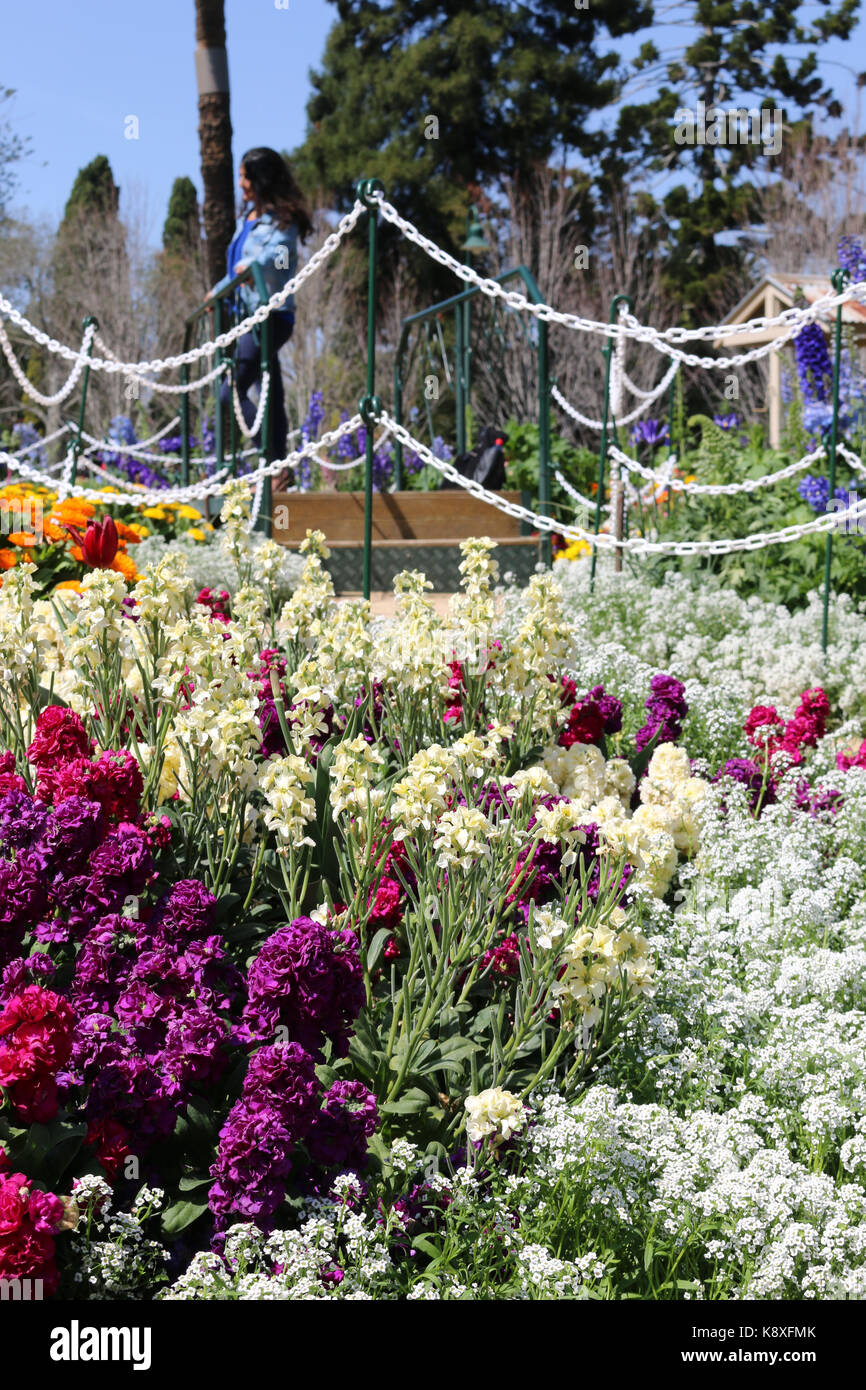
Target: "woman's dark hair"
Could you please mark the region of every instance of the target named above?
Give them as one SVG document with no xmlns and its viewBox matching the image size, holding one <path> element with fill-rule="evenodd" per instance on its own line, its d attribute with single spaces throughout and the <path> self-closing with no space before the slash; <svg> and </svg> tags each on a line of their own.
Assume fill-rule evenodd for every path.
<svg viewBox="0 0 866 1390">
<path fill-rule="evenodd" d="M 277 151 L 268 147 L 255 147 L 245 153 L 241 160 L 243 171 L 262 207 L 273 209 L 279 226 L 284 227 L 292 223 L 297 227 L 300 240 L 304 242 L 312 229 L 312 218 L 304 196 L 287 162 Z"/>
</svg>

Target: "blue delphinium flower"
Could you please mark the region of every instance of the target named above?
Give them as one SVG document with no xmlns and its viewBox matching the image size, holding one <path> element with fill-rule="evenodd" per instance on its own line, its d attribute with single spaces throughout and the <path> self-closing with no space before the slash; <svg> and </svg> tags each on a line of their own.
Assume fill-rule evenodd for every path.
<svg viewBox="0 0 866 1390">
<path fill-rule="evenodd" d="M 432 442 L 431 451 L 437 458 L 444 462 L 451 462 L 454 457 L 454 453 L 442 437 L 437 435 Z"/>
<path fill-rule="evenodd" d="M 108 431 L 109 439 L 119 444 L 133 444 L 137 442 L 137 436 L 130 417 L 123 415 L 117 415 L 111 419 Z"/>
<path fill-rule="evenodd" d="M 720 428 L 727 431 L 732 431 L 739 427 L 740 421 L 737 413 L 733 412 L 728 415 L 714 414 L 713 419 L 714 423 Z"/>
<path fill-rule="evenodd" d="M 391 480 L 393 469 L 393 461 L 391 453 L 391 445 L 390 441 L 374 453 L 372 473 L 374 491 L 385 492 Z"/>
<path fill-rule="evenodd" d="M 12 431 L 17 449 L 29 448 L 40 443 L 41 437 L 33 425 L 25 422 L 13 424 Z M 44 447 L 34 448 L 28 456 L 29 461 L 38 465 L 44 467 L 47 461 Z"/>
<path fill-rule="evenodd" d="M 301 428 L 302 436 L 304 443 L 308 443 L 318 438 L 319 430 L 325 417 L 325 411 L 322 391 L 312 391 L 306 417 Z"/>
<path fill-rule="evenodd" d="M 832 365 L 824 332 L 818 323 L 808 323 L 801 328 L 795 340 L 795 352 L 799 379 L 804 402 L 827 402 L 830 398 L 832 378 Z"/>
<path fill-rule="evenodd" d="M 355 444 L 351 432 L 343 435 L 337 443 L 335 452 L 338 460 L 342 462 L 349 462 L 356 457 Z M 349 412 L 345 409 L 340 412 L 340 419 L 341 423 L 345 423 L 349 418 Z"/>
<path fill-rule="evenodd" d="M 829 509 L 829 479 L 823 475 L 807 475 L 799 485 L 797 490 L 799 494 L 817 514 L 825 514 Z M 834 497 L 847 505 L 849 499 L 847 491 L 843 488 L 837 487 L 834 491 Z"/>
<path fill-rule="evenodd" d="M 838 258 L 840 267 L 848 271 L 853 282 L 866 280 L 866 249 L 860 239 L 850 235 L 842 237 L 838 245 Z"/>
</svg>

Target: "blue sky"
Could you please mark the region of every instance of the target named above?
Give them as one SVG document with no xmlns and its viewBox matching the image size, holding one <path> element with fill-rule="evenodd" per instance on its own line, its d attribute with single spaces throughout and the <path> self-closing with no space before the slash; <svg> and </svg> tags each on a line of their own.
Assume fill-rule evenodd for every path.
<svg viewBox="0 0 866 1390">
<path fill-rule="evenodd" d="M 147 0 L 144 6 L 118 0 L 18 0 L 3 16 L 0 85 L 14 87 L 18 94 L 6 109 L 17 132 L 32 137 L 33 155 L 22 168 L 18 204 L 29 217 L 58 221 L 77 170 L 100 152 L 108 156 L 121 191 L 122 207 L 131 196 L 146 205 L 148 241 L 158 241 L 172 182 L 177 175 L 190 175 L 200 189 L 194 56 L 194 0 Z M 246 148 L 260 143 L 289 149 L 304 137 L 309 68 L 318 66 L 337 8 L 323 0 L 288 0 L 288 9 L 276 8 L 285 0 L 226 0 L 235 163 Z M 861 19 L 858 31 L 848 45 L 835 42 L 823 49 L 824 74 L 853 112 L 855 97 L 850 68 L 866 66 L 866 20 Z M 671 37 L 681 42 L 686 33 L 662 22 L 670 0 L 658 0 L 659 20 L 652 35 L 664 51 Z M 139 139 L 124 138 L 125 117 L 138 117 Z M 637 43 L 631 41 L 622 56 L 633 52 Z"/>
<path fill-rule="evenodd" d="M 123 199 L 135 183 L 146 195 L 151 240 L 158 239 L 172 182 L 179 175 L 189 175 L 199 188 L 194 0 L 147 0 L 142 6 L 122 0 L 28 0 L 3 7 L 0 85 L 16 89 L 16 97 L 5 105 L 16 132 L 32 137 L 33 154 L 21 171 L 21 184 L 16 202 L 32 216 L 58 221 L 78 169 L 99 153 L 108 156 Z M 277 9 L 273 0 L 225 0 L 235 163 L 246 149 L 260 143 L 288 149 L 304 138 L 309 69 L 318 65 L 336 10 L 324 0 L 289 0 L 289 10 Z M 124 138 L 124 118 L 138 116 L 139 140 Z"/>
</svg>

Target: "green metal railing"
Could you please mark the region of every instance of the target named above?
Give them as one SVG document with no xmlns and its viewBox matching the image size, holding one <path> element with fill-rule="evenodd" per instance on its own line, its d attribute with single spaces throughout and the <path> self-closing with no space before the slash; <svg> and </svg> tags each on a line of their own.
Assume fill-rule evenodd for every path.
<svg viewBox="0 0 866 1390">
<path fill-rule="evenodd" d="M 423 323 L 429 345 L 431 325 L 436 329 L 447 381 L 452 385 L 441 324 L 443 316 L 454 311 L 455 370 L 453 378 L 458 453 L 466 452 L 466 417 L 470 399 L 472 347 L 469 334 L 469 305 L 481 291 L 474 286 L 403 319 L 394 365 L 394 416 L 403 424 L 406 349 L 413 330 Z M 363 592 L 369 599 L 371 575 L 374 427 L 384 414 L 380 398 L 375 394 L 378 252 L 378 208 L 376 194 L 385 192 L 379 179 L 361 179 L 356 186 L 357 196 L 367 210 L 368 240 L 368 283 L 366 389 L 358 407 L 366 428 L 364 499 Z M 547 323 L 537 320 L 535 341 L 520 318 L 519 325 L 537 355 L 539 448 L 539 514 L 551 518 L 550 462 L 551 442 L 550 411 L 551 385 Z M 213 336 L 220 336 L 236 312 L 231 299 L 239 287 L 252 279 L 261 305 L 268 299 L 262 267 L 255 262 L 192 312 L 186 320 L 183 351 L 187 351 L 203 322 L 213 314 Z M 843 306 L 836 306 L 832 388 L 832 421 L 828 445 L 830 500 L 834 499 L 840 431 L 840 389 Z M 595 536 L 599 533 L 604 494 L 610 422 L 610 390 L 613 341 L 609 339 L 602 351 L 605 359 L 604 395 L 595 516 Z M 826 533 L 821 647 L 827 651 L 833 550 L 833 529 Z M 73 427 L 71 480 L 76 481 L 91 368 L 84 366 L 77 426 Z M 182 393 L 180 407 L 182 447 L 181 476 L 184 487 L 190 483 L 190 393 Z M 226 465 L 225 420 L 219 397 L 222 376 L 212 383 L 215 406 L 215 465 L 218 470 Z M 500 285 L 518 278 L 532 303 L 545 304 L 531 271 L 521 265 L 495 278 Z M 261 451 L 267 461 L 273 461 L 272 398 L 270 390 L 262 411 Z M 272 487 L 270 478 L 264 479 L 257 527 L 269 534 L 272 526 Z M 270 316 L 260 326 L 261 360 L 264 367 L 271 362 L 272 325 Z M 238 471 L 238 436 L 234 414 L 230 408 L 229 454 L 233 473 Z M 631 298 L 620 293 L 611 300 L 609 323 L 614 323 L 621 304 L 633 311 Z M 395 482 L 402 486 L 403 444 L 395 440 Z M 668 400 L 671 440 L 673 445 L 676 383 L 672 381 Z M 834 292 L 841 293 L 848 279 L 847 272 L 838 268 L 831 277 Z M 544 531 L 541 542 L 546 563 L 551 564 L 552 536 Z M 598 548 L 593 546 L 591 584 L 595 577 Z M 214 366 L 226 360 L 224 350 L 216 349 Z M 189 367 L 181 367 L 181 382 L 189 385 Z M 507 348 L 505 333 L 497 326 L 503 347 Z M 84 321 L 84 328 L 97 321 L 89 315 Z M 432 433 L 432 415 L 428 407 L 428 422 Z M 235 372 L 230 356 L 229 372 Z"/>
<path fill-rule="evenodd" d="M 190 350 L 196 335 L 213 315 L 213 337 L 218 337 L 246 315 L 246 311 L 234 307 L 233 298 L 239 287 L 253 281 L 260 305 L 269 299 L 262 266 L 254 262 L 195 309 L 185 320 L 184 352 Z M 225 416 L 220 400 L 220 389 L 226 372 L 213 382 L 215 470 L 221 470 L 230 461 L 232 474 L 237 476 L 239 463 L 239 434 L 232 405 L 228 407 L 229 435 L 226 441 Z M 190 483 L 190 392 L 181 395 L 181 480 L 184 487 Z M 272 400 L 272 382 L 263 409 L 261 429 L 261 454 L 267 462 L 273 461 Z M 267 476 L 263 481 L 261 503 L 255 528 L 269 535 L 272 523 L 272 480 Z M 272 321 L 270 316 L 259 326 L 262 370 L 266 369 L 271 360 Z M 234 364 L 231 355 L 218 348 L 214 355 L 214 367 L 228 360 L 228 372 L 233 384 Z M 181 383 L 189 385 L 189 368 L 185 364 L 181 369 Z M 204 419 L 204 401 L 200 397 L 200 412 Z"/>
<path fill-rule="evenodd" d="M 399 424 L 403 423 L 404 368 L 407 348 L 412 331 L 420 325 L 436 324 L 442 346 L 443 365 L 447 366 L 444 343 L 441 337 L 441 318 L 453 311 L 455 318 L 455 363 L 454 381 L 456 441 L 458 455 L 466 451 L 466 416 L 471 394 L 471 360 L 472 350 L 468 329 L 468 313 L 471 300 L 482 292 L 473 287 L 405 318 L 402 322 L 394 368 L 394 415 Z M 539 472 L 539 514 L 550 517 L 550 389 L 548 324 L 538 320 L 535 346 L 538 378 Z M 522 265 L 493 278 L 501 285 L 519 278 L 531 303 L 545 304 L 535 279 L 528 268 Z M 398 489 L 402 484 L 403 462 L 403 445 L 395 441 L 395 478 Z M 542 538 L 542 551 L 546 564 L 551 564 L 552 536 L 544 531 Z"/>
</svg>

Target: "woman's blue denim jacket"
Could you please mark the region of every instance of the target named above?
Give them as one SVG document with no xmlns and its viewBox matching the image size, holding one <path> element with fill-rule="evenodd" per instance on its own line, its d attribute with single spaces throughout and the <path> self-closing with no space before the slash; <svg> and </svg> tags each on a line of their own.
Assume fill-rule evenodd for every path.
<svg viewBox="0 0 866 1390">
<path fill-rule="evenodd" d="M 279 228 L 272 212 L 265 211 L 255 226 L 248 232 L 242 253 L 242 263 L 247 266 L 256 260 L 262 267 L 268 298 L 279 290 L 297 273 L 298 249 L 298 234 L 296 225 Z M 242 284 L 239 291 L 245 313 L 250 314 L 258 308 L 259 300 L 254 285 Z M 236 220 L 235 237 L 240 233 L 247 215 L 246 211 Z M 230 277 L 226 274 L 213 288 L 214 293 L 227 285 Z M 289 296 L 282 307 L 286 311 L 294 311 L 294 296 Z"/>
</svg>

